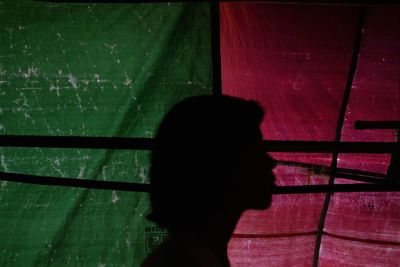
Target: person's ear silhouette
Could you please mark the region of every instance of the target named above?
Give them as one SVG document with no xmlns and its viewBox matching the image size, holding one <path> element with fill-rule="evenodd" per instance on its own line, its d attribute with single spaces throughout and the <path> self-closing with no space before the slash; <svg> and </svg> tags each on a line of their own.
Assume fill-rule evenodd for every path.
<svg viewBox="0 0 400 267">
<path fill-rule="evenodd" d="M 150 197 L 152 208 L 149 219 L 168 230 L 169 234 L 167 241 L 148 257 L 141 266 L 230 266 L 227 254 L 227 244 L 242 212 L 248 209 L 264 209 L 269 208 L 275 179 L 272 170 L 276 165 L 275 161 L 264 152 L 262 144 L 262 137 L 259 127 L 263 117 L 263 111 L 257 103 L 227 96 L 196 96 L 184 100 L 176 105 L 169 111 L 160 125 L 156 137 L 156 143 L 152 155 L 150 173 Z"/>
</svg>

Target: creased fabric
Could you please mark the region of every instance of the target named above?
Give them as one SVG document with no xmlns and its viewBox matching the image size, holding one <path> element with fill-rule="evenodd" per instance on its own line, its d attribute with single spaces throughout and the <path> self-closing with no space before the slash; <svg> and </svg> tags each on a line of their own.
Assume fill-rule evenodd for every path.
<svg viewBox="0 0 400 267">
<path fill-rule="evenodd" d="M 223 90 L 226 94 L 259 101 L 265 109 L 266 117 L 262 125 L 264 139 L 286 140 L 333 141 L 350 65 L 354 45 L 359 8 L 352 6 L 293 5 L 257 3 L 222 3 L 221 8 L 221 43 Z M 395 130 L 354 130 L 355 120 L 400 120 L 399 69 L 399 9 L 395 7 L 367 7 L 363 30 L 359 58 L 341 135 L 341 141 L 366 141 L 395 142 Z M 400 235 L 399 193 L 337 193 L 332 196 L 325 223 L 324 233 L 320 247 L 319 266 L 398 266 Z M 312 266 L 316 236 L 325 194 L 308 194 L 304 195 L 274 195 L 272 208 L 265 211 L 248 211 L 242 217 L 230 244 L 230 256 L 234 266 Z M 297 185 L 326 184 L 330 178 L 326 167 L 331 165 L 332 154 L 271 153 L 281 162 L 275 170 L 278 185 Z M 339 154 L 338 168 L 385 174 L 390 161 L 390 155 Z M 338 176 L 335 183 L 354 183 L 355 181 Z"/>
<path fill-rule="evenodd" d="M 35 1 L 3 1 L 0 5 L 0 134 L 15 135 L 142 137 L 153 137 L 157 126 L 166 111 L 177 101 L 191 95 L 210 94 L 212 80 L 209 5 L 201 3 L 116 4 L 50 3 Z M 149 206 L 147 194 L 31 185 L 1 181 L 0 194 L 0 266 L 138 266 L 147 254 L 165 237 L 165 233 L 145 219 Z M 0 171 L 60 177 L 148 183 L 148 151 L 129 151 L 76 149 L 0 148 Z"/>
</svg>

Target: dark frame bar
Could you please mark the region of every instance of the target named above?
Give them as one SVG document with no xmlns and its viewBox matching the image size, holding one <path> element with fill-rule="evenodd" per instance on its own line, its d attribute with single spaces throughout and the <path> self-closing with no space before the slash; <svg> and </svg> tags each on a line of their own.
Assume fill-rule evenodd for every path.
<svg viewBox="0 0 400 267">
<path fill-rule="evenodd" d="M 83 179 L 64 178 L 41 176 L 22 174 L 0 172 L 0 180 L 28 184 L 52 186 L 59 186 L 91 189 L 112 190 L 134 192 L 150 192 L 150 184 L 135 183 L 94 180 Z M 314 185 L 292 186 L 277 186 L 274 190 L 273 194 L 299 194 L 318 193 L 363 192 L 400 192 L 400 184 L 392 185 L 394 184 L 335 184 L 333 185 Z"/>
<path fill-rule="evenodd" d="M 0 180 L 13 182 L 17 182 L 21 183 L 38 185 L 55 186 L 59 186 L 81 188 L 91 189 L 114 190 L 122 191 L 139 192 L 149 192 L 150 188 L 149 184 L 134 183 L 126 182 L 103 181 L 99 180 L 80 179 L 70 178 L 64 178 L 43 176 L 29 175 L 25 174 L 13 173 L 0 172 Z"/>
<path fill-rule="evenodd" d="M 400 2 L 395 0 L 347 0 L 349 1 L 343 0 L 339 1 L 331 0 L 275 0 L 114 0 L 51 0 L 35 0 L 42 2 L 65 3 L 114 3 L 112 4 L 119 3 L 154 3 L 177 2 L 251 2 L 271 4 L 275 4 L 310 5 L 314 4 L 319 5 L 339 5 L 344 6 L 355 5 L 359 6 L 378 5 L 399 5 Z"/>
<path fill-rule="evenodd" d="M 151 138 L 135 138 L 113 137 L 90 137 L 68 136 L 27 136 L 5 135 L 0 135 L 0 147 L 32 147 L 55 148 L 71 148 L 94 149 L 114 149 L 137 150 L 150 150 L 154 148 L 155 140 Z M 263 141 L 265 151 L 274 152 L 294 152 L 317 153 L 377 153 L 390 154 L 400 150 L 400 142 L 344 142 L 322 141 Z M 197 141 L 193 140 L 194 144 Z"/>
<path fill-rule="evenodd" d="M 396 129 L 400 129 L 400 121 L 356 121 L 354 125 L 355 125 L 355 129 Z"/>
<path fill-rule="evenodd" d="M 96 149 L 105 149 L 150 150 L 154 147 L 154 139 L 150 138 L 135 138 L 113 137 L 92 137 L 70 136 L 29 136 L 7 135 L 0 135 L 0 147 L 34 147 L 57 148 L 73 148 Z"/>
<path fill-rule="evenodd" d="M 343 168 L 337 168 L 334 173 L 331 167 L 320 165 L 306 163 L 287 161 L 281 161 L 277 160 L 278 166 L 280 165 L 288 167 L 293 166 L 303 168 L 318 175 L 324 175 L 329 176 L 333 175 L 337 178 L 342 178 L 350 180 L 363 182 L 377 184 L 391 184 L 386 174 L 369 172 L 358 170 L 349 169 Z"/>
<path fill-rule="evenodd" d="M 346 142 L 324 141 L 264 141 L 265 150 L 271 152 L 294 152 L 317 153 L 373 153 L 390 154 L 396 151 L 400 150 L 400 144 L 395 142 Z"/>
<path fill-rule="evenodd" d="M 362 35 L 367 9 L 364 5 L 360 7 L 358 16 L 356 28 L 356 35 L 354 41 L 351 61 L 347 78 L 346 83 L 345 91 L 343 97 L 341 107 L 338 118 L 335 136 L 335 141 L 338 142 L 340 141 L 346 113 L 354 78 L 358 63 L 362 39 Z M 324 202 L 319 221 L 314 252 L 313 263 L 313 267 L 317 267 L 319 261 L 320 249 L 324 227 L 327 214 L 332 194 L 332 192 L 327 192 L 325 197 Z M 338 156 L 338 152 L 333 152 L 332 157 L 331 166 L 332 172 L 330 176 L 328 184 L 330 185 L 334 185 L 335 176 L 337 165 Z"/>
<path fill-rule="evenodd" d="M 335 184 L 331 185 L 315 185 L 293 186 L 277 186 L 272 194 L 295 194 L 316 193 L 338 193 L 361 192 L 400 192 L 400 185 L 380 184 Z"/>
</svg>

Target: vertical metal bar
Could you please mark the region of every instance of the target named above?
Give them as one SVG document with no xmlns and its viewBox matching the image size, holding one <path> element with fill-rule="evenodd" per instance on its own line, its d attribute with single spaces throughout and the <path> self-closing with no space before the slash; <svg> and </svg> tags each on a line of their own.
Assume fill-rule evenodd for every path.
<svg viewBox="0 0 400 267">
<path fill-rule="evenodd" d="M 353 52 L 345 90 L 340 111 L 338 118 L 335 137 L 335 141 L 339 143 L 340 139 L 347 107 L 357 65 L 359 56 L 361 42 L 363 29 L 366 10 L 366 7 L 361 7 L 359 12 L 358 21 L 355 40 L 353 48 Z M 313 267 L 317 267 L 318 265 L 319 255 L 321 243 L 325 222 L 326 217 L 332 193 L 327 193 L 324 202 L 318 227 L 315 246 L 314 250 Z M 338 156 L 338 152 L 334 152 L 332 156 L 331 166 L 330 167 L 332 172 L 331 173 L 329 181 L 329 185 L 333 185 L 336 174 L 337 160 Z"/>
<path fill-rule="evenodd" d="M 211 42 L 212 52 L 213 86 L 213 95 L 218 96 L 222 95 L 222 89 L 221 66 L 220 42 L 220 9 L 219 4 L 220 6 L 219 0 L 211 0 L 210 4 L 211 6 Z"/>
</svg>

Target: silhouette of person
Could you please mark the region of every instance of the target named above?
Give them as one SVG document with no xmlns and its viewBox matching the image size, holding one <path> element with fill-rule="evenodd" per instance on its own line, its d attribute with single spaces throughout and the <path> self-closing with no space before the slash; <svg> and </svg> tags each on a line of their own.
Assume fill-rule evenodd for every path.
<svg viewBox="0 0 400 267">
<path fill-rule="evenodd" d="M 250 209 L 267 209 L 271 203 L 275 177 L 271 171 L 277 163 L 263 151 L 262 136 L 259 126 L 265 113 L 256 102 L 227 96 L 197 96 L 188 98 L 177 104 L 169 111 L 160 125 L 155 140 L 156 144 L 152 154 L 150 173 L 150 198 L 153 210 L 147 218 L 168 230 L 168 236 L 165 242 L 149 255 L 142 265 L 144 267 L 158 267 L 162 266 L 175 267 L 215 267 L 230 266 L 227 253 L 228 242 L 243 211 Z"/>
</svg>

